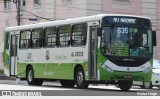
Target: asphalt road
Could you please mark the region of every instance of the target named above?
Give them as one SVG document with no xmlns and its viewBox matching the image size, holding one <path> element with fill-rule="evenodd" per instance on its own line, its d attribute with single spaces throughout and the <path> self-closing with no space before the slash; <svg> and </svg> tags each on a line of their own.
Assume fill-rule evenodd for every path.
<svg viewBox="0 0 160 99">
<path fill-rule="evenodd" d="M 33 91 L 38 92 L 36 91 L 41 92 L 41 95 L 46 96 L 160 96 L 160 89 L 159 89 L 155 87 L 152 89 L 141 89 L 141 88 L 137 86 L 133 86 L 130 90 L 131 91 L 125 92 L 121 91 L 120 89 L 112 85 L 107 86 L 103 85 L 93 86 L 93 84 L 90 85 L 88 89 L 77 89 L 76 87 L 72 88 L 65 88 L 60 86 L 59 82 L 44 82 L 42 86 L 30 86 L 25 82 L 27 81 L 22 81 L 18 84 L 16 84 L 16 81 L 12 80 L 0 80 L 0 91 L 6 91 L 6 90 L 8 91 L 13 90 L 11 91 L 26 92 L 27 92 Z M 1 96 L 1 92 L 0 92 L 0 96 Z"/>
</svg>

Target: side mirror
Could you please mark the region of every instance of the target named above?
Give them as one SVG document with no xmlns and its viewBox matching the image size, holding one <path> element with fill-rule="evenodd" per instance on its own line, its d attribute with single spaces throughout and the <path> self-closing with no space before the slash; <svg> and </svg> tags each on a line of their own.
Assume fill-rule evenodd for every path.
<svg viewBox="0 0 160 99">
<path fill-rule="evenodd" d="M 101 36 L 102 34 L 102 29 L 101 28 L 97 28 L 97 36 Z"/>
<path fill-rule="evenodd" d="M 156 31 L 152 31 L 152 40 L 153 46 L 157 46 L 156 37 Z"/>
</svg>

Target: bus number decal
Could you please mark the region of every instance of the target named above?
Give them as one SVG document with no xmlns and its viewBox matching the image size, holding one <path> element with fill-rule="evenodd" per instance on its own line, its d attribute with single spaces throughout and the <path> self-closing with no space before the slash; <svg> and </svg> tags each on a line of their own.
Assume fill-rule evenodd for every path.
<svg viewBox="0 0 160 99">
<path fill-rule="evenodd" d="M 79 52 L 73 52 L 71 53 L 71 57 L 83 57 L 83 51 Z"/>
</svg>

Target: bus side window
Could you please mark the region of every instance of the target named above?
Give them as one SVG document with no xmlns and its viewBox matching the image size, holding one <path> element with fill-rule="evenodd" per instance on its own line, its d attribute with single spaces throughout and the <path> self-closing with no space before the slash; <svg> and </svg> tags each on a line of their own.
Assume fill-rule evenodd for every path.
<svg viewBox="0 0 160 99">
<path fill-rule="evenodd" d="M 45 42 L 44 47 L 55 47 L 56 43 L 56 35 L 57 31 L 56 33 L 57 29 L 54 27 L 50 27 L 52 28 L 46 28 L 45 31 L 45 35 L 44 44 Z"/>
<path fill-rule="evenodd" d="M 32 30 L 32 48 L 37 48 L 42 47 L 42 35 L 43 29 L 34 29 L 36 30 Z"/>
<path fill-rule="evenodd" d="M 20 35 L 20 39 L 19 48 L 24 49 L 31 47 L 30 46 L 30 37 L 31 31 L 29 30 L 24 30 L 26 31 L 21 31 Z"/>
<path fill-rule="evenodd" d="M 72 40 L 72 46 L 81 46 L 86 44 L 87 34 L 87 24 L 85 23 L 83 24 L 81 24 L 73 25 Z"/>
<path fill-rule="evenodd" d="M 65 47 L 70 45 L 70 41 L 71 31 L 71 26 L 69 25 L 65 26 L 63 26 L 59 27 L 58 31 L 57 40 L 57 46 L 60 46 Z"/>
</svg>

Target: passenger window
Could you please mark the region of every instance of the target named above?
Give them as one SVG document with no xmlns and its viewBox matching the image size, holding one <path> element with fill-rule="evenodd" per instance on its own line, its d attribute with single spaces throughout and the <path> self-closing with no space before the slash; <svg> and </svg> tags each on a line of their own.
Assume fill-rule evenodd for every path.
<svg viewBox="0 0 160 99">
<path fill-rule="evenodd" d="M 71 28 L 71 26 L 61 26 L 63 27 L 59 27 L 58 32 L 58 38 L 57 36 L 58 40 L 57 38 L 58 42 L 57 40 L 57 46 L 69 46 L 70 44 Z"/>
<path fill-rule="evenodd" d="M 79 24 L 77 25 L 73 25 L 72 39 L 71 40 L 72 46 L 77 46 L 86 45 L 87 33 L 87 24 Z"/>
<path fill-rule="evenodd" d="M 42 47 L 42 35 L 43 29 L 35 29 L 37 30 L 32 30 L 32 48 L 37 48 Z"/>
<path fill-rule="evenodd" d="M 44 46 L 47 47 L 55 47 L 56 43 L 56 28 L 47 28 L 45 29 L 45 33 Z"/>
<path fill-rule="evenodd" d="M 20 36 L 20 43 L 19 47 L 25 49 L 30 47 L 30 37 L 31 31 L 29 30 L 25 30 L 27 31 L 21 31 Z"/>
</svg>

